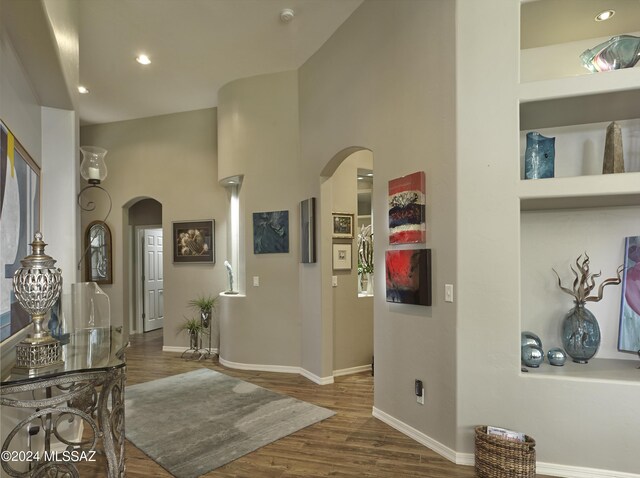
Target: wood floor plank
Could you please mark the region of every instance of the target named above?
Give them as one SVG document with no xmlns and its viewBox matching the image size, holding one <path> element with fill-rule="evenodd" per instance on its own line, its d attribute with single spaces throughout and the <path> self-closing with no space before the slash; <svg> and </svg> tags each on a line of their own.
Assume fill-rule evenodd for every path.
<svg viewBox="0 0 640 478">
<path fill-rule="evenodd" d="M 156 331 L 131 337 L 131 347 L 127 349 L 127 386 L 206 367 L 252 383 L 335 411 L 336 415 L 261 448 L 203 476 L 207 478 L 301 478 L 351 477 L 368 478 L 399 478 L 420 477 L 443 478 L 467 478 L 475 476 L 473 467 L 455 465 L 434 452 L 372 417 L 373 395 L 373 377 L 365 372 L 336 378 L 335 384 L 320 386 L 299 375 L 227 369 L 213 360 L 199 361 L 181 359 L 178 353 L 162 352 L 162 331 Z M 126 467 L 128 478 L 171 477 L 171 475 L 128 441 L 126 445 Z M 81 476 L 94 477 L 106 476 L 103 462 L 82 465 Z"/>
</svg>

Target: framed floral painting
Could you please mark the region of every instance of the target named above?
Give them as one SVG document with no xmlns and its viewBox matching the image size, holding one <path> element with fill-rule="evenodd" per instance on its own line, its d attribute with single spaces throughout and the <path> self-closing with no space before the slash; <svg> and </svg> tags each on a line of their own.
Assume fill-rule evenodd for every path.
<svg viewBox="0 0 640 478">
<path fill-rule="evenodd" d="M 173 222 L 173 263 L 215 263 L 215 238 L 214 234 L 215 220 L 205 220 L 202 221 Z"/>
</svg>

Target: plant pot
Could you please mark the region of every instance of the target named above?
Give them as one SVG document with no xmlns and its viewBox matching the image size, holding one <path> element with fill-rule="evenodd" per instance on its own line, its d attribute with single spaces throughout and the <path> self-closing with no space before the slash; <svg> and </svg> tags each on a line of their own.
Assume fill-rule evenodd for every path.
<svg viewBox="0 0 640 478">
<path fill-rule="evenodd" d="M 576 303 L 575 307 L 567 313 L 562 324 L 562 344 L 564 349 L 574 362 L 585 364 L 595 355 L 599 347 L 601 340 L 601 335 L 598 322 L 594 315 L 587 309 L 585 308 L 584 303 Z"/>
<path fill-rule="evenodd" d="M 201 309 L 200 313 L 201 315 L 202 326 L 205 328 L 209 328 L 210 321 L 211 317 L 211 312 L 212 311 L 208 310 Z"/>
<path fill-rule="evenodd" d="M 189 334 L 190 345 L 190 349 L 195 349 L 196 351 L 199 347 L 198 346 L 198 332 L 194 331 L 190 331 Z"/>
</svg>

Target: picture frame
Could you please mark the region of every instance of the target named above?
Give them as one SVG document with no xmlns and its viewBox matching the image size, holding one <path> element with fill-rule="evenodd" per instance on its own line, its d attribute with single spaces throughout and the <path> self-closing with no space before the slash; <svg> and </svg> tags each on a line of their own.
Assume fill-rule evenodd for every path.
<svg viewBox="0 0 640 478">
<path fill-rule="evenodd" d="M 625 238 L 624 253 L 624 266 L 622 281 L 622 286 L 618 342 L 618 350 L 622 352 L 640 353 L 640 265 L 640 236 L 630 236 Z"/>
<path fill-rule="evenodd" d="M 202 263 L 215 264 L 215 220 L 210 220 L 192 221 L 172 222 L 172 228 L 173 232 L 172 236 L 173 242 L 173 263 Z"/>
<path fill-rule="evenodd" d="M 85 282 L 95 282 L 98 284 L 112 284 L 112 237 L 110 229 L 104 221 L 93 221 L 87 227 L 85 233 Z"/>
<path fill-rule="evenodd" d="M 40 169 L 3 121 L 0 121 L 0 168 L 2 172 L 0 183 L 0 228 L 3 232 L 3 239 L 0 243 L 0 285 L 2 307 L 0 311 L 0 340 L 3 341 L 16 334 L 31 323 L 31 317 L 18 302 L 13 292 L 13 273 L 21 267 L 21 260 L 32 252 L 29 244 L 34 240 L 34 234 L 40 230 L 41 193 L 40 188 Z M 5 211 L 20 211 L 20 214 L 1 213 Z"/>
<path fill-rule="evenodd" d="M 403 249 L 401 250 L 387 250 L 385 256 L 386 302 L 427 306 L 432 306 L 432 289 L 431 266 L 432 260 L 431 249 Z"/>
<path fill-rule="evenodd" d="M 300 225 L 301 259 L 301 263 L 316 263 L 316 237 L 315 214 L 315 208 L 316 198 L 313 197 L 300 202 Z"/>
<path fill-rule="evenodd" d="M 354 214 L 346 213 L 332 213 L 332 238 L 351 239 L 354 237 Z"/>
<path fill-rule="evenodd" d="M 389 181 L 388 186 L 389 245 L 425 243 L 426 239 L 426 187 L 425 174 L 423 170 Z"/>
<path fill-rule="evenodd" d="M 333 243 L 333 270 L 352 270 L 352 243 Z"/>
<path fill-rule="evenodd" d="M 283 210 L 281 211 L 257 212 L 253 214 L 253 232 L 254 254 L 289 253 L 289 210 Z"/>
</svg>

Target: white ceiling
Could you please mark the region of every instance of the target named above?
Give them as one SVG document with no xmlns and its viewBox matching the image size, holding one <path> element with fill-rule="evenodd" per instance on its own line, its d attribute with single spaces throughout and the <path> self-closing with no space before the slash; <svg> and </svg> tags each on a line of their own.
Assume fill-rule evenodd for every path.
<svg viewBox="0 0 640 478">
<path fill-rule="evenodd" d="M 80 5 L 80 82 L 90 90 L 89 94 L 80 96 L 79 112 L 82 124 L 104 123 L 217 106 L 218 88 L 235 79 L 298 68 L 311 57 L 364 0 L 81 0 Z M 640 0 L 522 0 L 521 48 L 529 48 L 584 39 L 611 36 L 640 30 Z M 610 21 L 596 23 L 593 19 L 597 13 L 611 7 L 617 12 Z M 280 21 L 279 14 L 284 7 L 295 11 L 295 18 L 287 25 Z M 142 66 L 135 62 L 135 56 L 145 52 L 152 60 L 152 65 Z"/>
<path fill-rule="evenodd" d="M 312 56 L 360 4 L 363 0 L 83 0 L 80 4 L 80 81 L 91 93 L 80 96 L 79 112 L 82 124 L 104 123 L 217 106 L 217 89 L 232 80 L 262 74 L 297 69 Z M 292 8 L 295 13 L 294 19 L 285 25 L 279 19 L 282 8 Z M 153 63 L 142 67 L 134 59 L 140 53 L 148 54 Z"/>
</svg>

